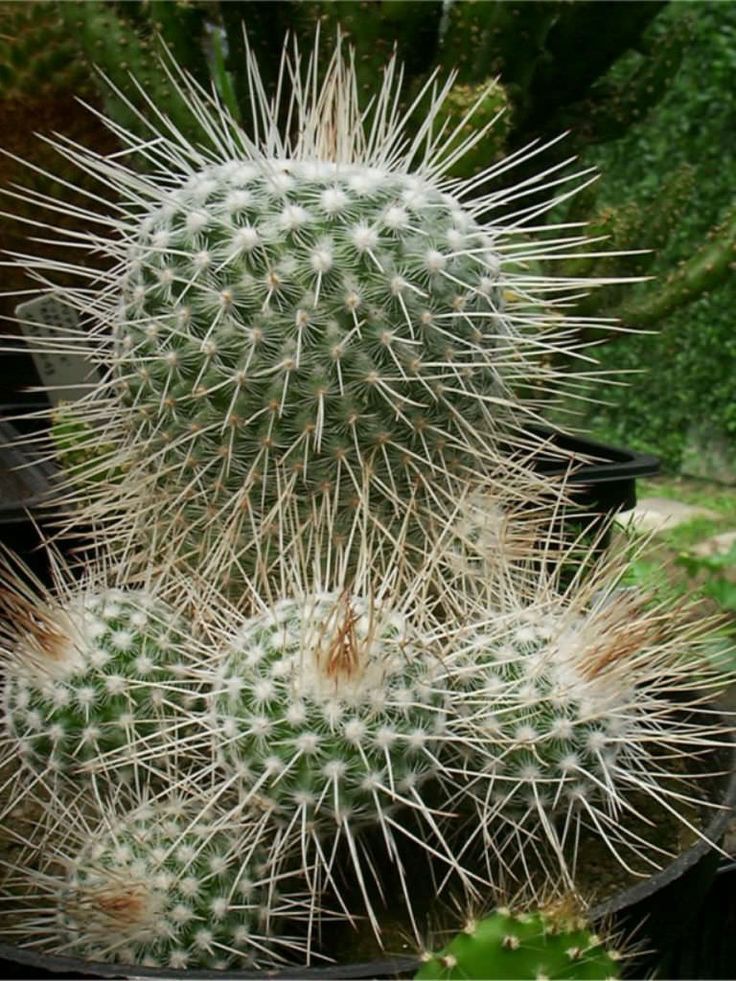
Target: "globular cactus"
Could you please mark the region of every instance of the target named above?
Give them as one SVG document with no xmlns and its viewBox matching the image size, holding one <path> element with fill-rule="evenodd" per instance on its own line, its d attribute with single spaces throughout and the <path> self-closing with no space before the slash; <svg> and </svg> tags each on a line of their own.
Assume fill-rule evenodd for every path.
<svg viewBox="0 0 736 981">
<path fill-rule="evenodd" d="M 42 851 L 31 866 L 18 862 L 6 885 L 7 895 L 18 895 L 17 904 L 0 933 L 7 931 L 21 947 L 41 945 L 44 951 L 97 961 L 162 968 L 219 969 L 274 967 L 286 952 L 301 952 L 302 942 L 278 933 L 285 909 L 298 918 L 297 899 L 279 896 L 278 885 L 263 862 L 260 833 L 254 823 L 229 823 L 219 815 L 170 796 L 142 803 L 128 813 L 117 802 L 99 813 L 75 804 L 55 802 L 57 826 L 47 823 Z M 24 909 L 23 892 L 30 887 L 36 898 L 31 913 Z"/>
<path fill-rule="evenodd" d="M 436 778 L 443 773 L 454 788 L 449 770 L 456 754 L 445 733 L 449 694 L 441 683 L 443 672 L 435 650 L 425 640 L 416 622 L 390 602 L 341 593 L 303 596 L 278 602 L 267 613 L 245 620 L 223 658 L 200 676 L 211 685 L 209 736 L 214 754 L 213 767 L 202 772 L 209 785 L 239 813 L 266 814 L 274 832 L 270 858 L 278 867 L 290 868 L 291 854 L 311 855 L 313 890 L 331 884 L 344 906 L 343 887 L 359 890 L 354 900 L 363 904 L 376 935 L 381 936 L 375 905 L 381 898 L 372 894 L 365 836 L 374 838 L 371 850 L 383 851 L 409 910 L 415 901 L 399 846 L 409 841 L 465 876 L 437 824 Z"/>
<path fill-rule="evenodd" d="M 422 467 L 434 475 L 481 456 L 490 419 L 487 403 L 507 398 L 508 360 L 518 338 L 503 314 L 498 257 L 487 234 L 454 199 L 421 178 L 370 168 L 324 163 L 258 161 L 210 167 L 166 196 L 165 202 L 145 220 L 131 248 L 116 335 L 116 370 L 125 383 L 121 400 L 136 421 L 136 438 L 159 463 L 162 489 L 178 473 L 181 487 L 194 480 L 208 486 L 210 503 L 235 501 L 272 509 L 291 482 L 308 500 L 336 495 L 342 509 L 359 497 L 362 475 L 370 471 L 373 496 L 388 497 L 392 510 L 408 499 Z"/>
<path fill-rule="evenodd" d="M 110 541 L 138 535 L 137 547 L 150 559 L 149 530 L 152 510 L 162 539 L 210 570 L 229 573 L 238 562 L 249 577 L 280 561 L 266 544 L 274 534 L 290 540 L 285 513 L 299 525 L 322 523 L 338 548 L 366 526 L 388 529 L 421 509 L 437 514 L 470 482 L 518 483 L 526 495 L 536 480 L 532 465 L 507 464 L 516 449 L 539 445 L 526 423 L 535 419 L 547 386 L 565 385 L 549 354 L 575 351 L 578 328 L 547 312 L 580 290 L 579 280 L 542 276 L 540 264 L 560 247 L 517 241 L 541 206 L 524 207 L 525 188 L 501 189 L 473 198 L 479 177 L 456 181 L 446 173 L 483 138 L 493 119 L 466 136 L 463 120 L 442 132 L 440 111 L 452 85 L 448 82 L 423 112 L 414 134 L 392 109 L 399 92 L 396 64 L 388 63 L 383 85 L 367 117 L 358 102 L 354 72 L 337 48 L 320 85 L 307 83 L 288 56 L 283 71 L 293 77 L 293 93 L 280 107 L 267 102 L 252 55 L 246 67 L 254 95 L 253 139 L 186 75 L 170 70 L 212 148 L 201 151 L 172 126 L 157 136 L 154 148 L 116 130 L 132 151 L 155 157 L 147 174 L 87 151 L 58 148 L 120 196 L 122 218 L 97 215 L 87 242 L 113 262 L 91 295 L 88 271 L 71 263 L 64 270 L 84 276 L 83 288 L 64 288 L 64 297 L 94 329 L 89 357 L 111 370 L 103 383 L 73 409 L 77 419 L 92 423 L 101 449 L 111 442 L 110 473 L 121 464 L 128 473 L 123 487 L 103 479 L 80 500 L 79 487 L 69 488 L 76 521 L 88 517 Z M 281 133 L 281 110 L 300 120 L 298 136 Z M 120 519 L 120 507 L 137 512 L 133 522 Z M 317 78 L 316 55 L 306 73 Z"/>
<path fill-rule="evenodd" d="M 468 920 L 464 928 L 441 951 L 424 953 L 424 966 L 415 975 L 416 981 L 463 979 L 546 981 L 550 979 L 614 979 L 620 977 L 620 953 L 606 944 L 581 918 L 563 917 L 545 911 L 515 912 L 501 908 L 482 918 Z"/>
<path fill-rule="evenodd" d="M 3 625 L 2 712 L 5 744 L 36 772 L 69 776 L 84 770 L 105 770 L 110 754 L 118 754 L 118 766 L 134 766 L 139 756 L 158 752 L 175 743 L 197 708 L 196 685 L 184 679 L 186 651 L 191 648 L 188 623 L 153 591 L 142 588 L 103 588 L 90 583 L 72 587 L 65 593 L 30 598 L 20 590 L 4 598 L 10 622 Z"/>
<path fill-rule="evenodd" d="M 291 821 L 295 815 L 319 828 L 377 823 L 399 803 L 414 801 L 417 788 L 436 772 L 435 743 L 441 738 L 445 721 L 444 705 L 432 690 L 433 666 L 412 640 L 405 617 L 359 598 L 331 594 L 281 601 L 269 613 L 247 620 L 237 634 L 237 644 L 216 669 L 211 697 L 211 727 L 220 736 L 223 767 L 244 777 L 246 797 L 255 794 Z"/>
<path fill-rule="evenodd" d="M 729 745 L 728 723 L 700 707 L 706 697 L 714 698 L 728 680 L 709 659 L 715 624 L 684 609 L 618 586 L 625 565 L 620 554 L 594 559 L 571 546 L 555 554 L 556 573 L 506 570 L 506 595 L 492 613 L 468 613 L 448 632 L 446 660 L 454 688 L 451 732 L 463 742 L 466 774 L 475 781 L 479 839 L 499 853 L 535 836 L 549 844 L 551 865 L 571 875 L 582 828 L 589 827 L 626 866 L 627 854 L 653 868 L 667 854 L 645 849 L 626 817 L 636 821 L 643 812 L 671 814 L 689 826 L 687 804 L 706 755 L 715 744 Z M 570 556 L 575 560 L 577 574 L 562 593 L 556 590 Z"/>
</svg>

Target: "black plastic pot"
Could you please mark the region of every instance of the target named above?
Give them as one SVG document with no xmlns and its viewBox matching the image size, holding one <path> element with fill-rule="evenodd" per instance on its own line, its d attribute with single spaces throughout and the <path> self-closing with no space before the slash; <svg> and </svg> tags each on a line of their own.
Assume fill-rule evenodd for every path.
<svg viewBox="0 0 736 981">
<path fill-rule="evenodd" d="M 534 457 L 535 470 L 542 475 L 557 476 L 563 473 L 567 474 L 567 486 L 575 504 L 584 512 L 602 517 L 633 508 L 636 503 L 636 479 L 654 476 L 659 473 L 659 461 L 655 456 L 624 448 L 615 447 L 578 435 L 572 435 L 535 426 L 532 431 L 542 442 L 543 448 Z M 550 449 L 544 449 L 545 443 Z"/>
<path fill-rule="evenodd" d="M 562 480 L 568 504 L 550 528 L 560 543 L 585 545 L 594 556 L 605 551 L 610 543 L 614 515 L 634 508 L 637 502 L 636 483 L 638 478 L 656 476 L 659 472 L 659 460 L 653 455 L 601 443 L 583 436 L 570 434 L 539 426 L 527 428 L 538 444 L 527 458 L 538 475 L 555 479 L 549 500 L 550 508 L 556 508 L 555 496 Z"/>
<path fill-rule="evenodd" d="M 719 844 L 736 808 L 736 733 L 734 729 L 730 749 L 719 752 L 719 793 L 712 795 L 719 804 L 699 839 L 662 870 L 593 907 L 588 913 L 591 923 L 633 934 L 643 952 L 635 961 L 636 977 L 650 977 L 657 967 L 662 978 L 702 978 L 735 976 L 701 973 L 687 941 L 716 875 L 720 855 L 712 843 Z M 0 965 L 6 976 L 17 978 L 166 978 L 182 981 L 209 979 L 213 981 L 246 981 L 252 979 L 315 981 L 319 979 L 372 979 L 411 978 L 422 963 L 417 956 L 395 956 L 369 962 L 303 968 L 295 967 L 271 971 L 195 971 L 133 967 L 128 974 L 121 966 L 88 962 L 74 958 L 50 956 L 0 943 Z M 680 971 L 680 964 L 686 964 L 685 973 Z"/>
<path fill-rule="evenodd" d="M 635 962 L 637 977 L 657 977 L 669 979 L 736 977 L 736 962 L 731 964 L 727 974 L 714 973 L 712 955 L 707 946 L 693 942 L 700 931 L 703 914 L 715 885 L 721 854 L 711 843 L 720 844 L 736 810 L 736 729 L 729 714 L 731 728 L 731 748 L 719 753 L 722 768 L 720 793 L 716 798 L 722 806 L 713 814 L 700 839 L 683 852 L 670 864 L 654 875 L 622 891 L 588 911 L 592 922 L 613 923 L 638 941 L 642 952 Z M 727 908 L 721 905 L 715 915 L 725 921 Z M 732 919 L 736 914 L 736 901 L 733 893 L 730 898 Z"/>
</svg>

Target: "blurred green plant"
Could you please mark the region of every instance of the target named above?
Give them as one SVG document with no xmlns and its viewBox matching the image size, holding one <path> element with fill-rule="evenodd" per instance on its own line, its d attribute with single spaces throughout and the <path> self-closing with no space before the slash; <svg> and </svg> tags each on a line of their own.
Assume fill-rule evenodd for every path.
<svg viewBox="0 0 736 981">
<path fill-rule="evenodd" d="M 678 556 L 677 562 L 688 574 L 693 579 L 699 582 L 701 592 L 715 602 L 725 612 L 736 614 L 736 543 L 734 543 L 726 553 L 707 555 L 684 553 Z"/>
<path fill-rule="evenodd" d="M 597 312 L 620 316 L 627 325 L 657 328 L 655 336 L 629 336 L 598 349 L 604 368 L 615 367 L 642 373 L 629 389 L 608 392 L 609 405 L 591 412 L 587 423 L 603 438 L 655 451 L 669 469 L 676 469 L 685 457 L 703 457 L 711 439 L 716 446 L 736 446 L 736 403 L 733 382 L 736 372 L 736 336 L 731 325 L 736 294 L 733 272 L 736 247 L 736 212 L 734 208 L 734 179 L 736 172 L 736 92 L 732 83 L 736 67 L 736 6 L 680 2 L 667 8 L 652 26 L 653 43 L 687 24 L 688 36 L 680 67 L 656 108 L 614 143 L 590 148 L 585 157 L 604 173 L 595 214 L 620 222 L 610 241 L 617 249 L 633 243 L 654 250 L 648 258 L 621 260 L 619 267 L 657 277 L 649 283 L 601 294 Z M 622 217 L 628 212 L 642 219 L 634 237 Z"/>
</svg>

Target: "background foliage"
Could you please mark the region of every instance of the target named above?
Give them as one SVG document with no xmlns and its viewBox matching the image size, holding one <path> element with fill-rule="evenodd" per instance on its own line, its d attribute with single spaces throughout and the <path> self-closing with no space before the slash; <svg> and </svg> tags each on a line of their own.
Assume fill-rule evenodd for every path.
<svg viewBox="0 0 736 981">
<path fill-rule="evenodd" d="M 736 5 L 728 3 L 679 2 L 664 10 L 652 27 L 653 44 L 679 23 L 687 23 L 689 38 L 679 70 L 658 106 L 617 141 L 589 151 L 588 157 L 602 169 L 601 198 L 611 206 L 629 202 L 641 209 L 663 200 L 663 187 L 687 167 L 692 176 L 685 200 L 678 204 L 676 218 L 657 252 L 651 272 L 661 279 L 691 257 L 716 223 L 723 220 L 733 206 L 736 166 Z M 607 437 L 656 450 L 671 467 L 680 465 L 690 429 L 695 424 L 704 440 L 708 429 L 724 431 L 732 441 L 736 438 L 736 331 L 734 327 L 736 288 L 731 253 L 728 275 L 692 303 L 667 315 L 655 336 L 631 337 L 602 349 L 603 363 L 642 371 L 639 381 L 613 399 L 613 406 L 592 416 L 592 425 Z M 646 293 L 646 287 L 630 288 L 635 297 Z"/>
</svg>

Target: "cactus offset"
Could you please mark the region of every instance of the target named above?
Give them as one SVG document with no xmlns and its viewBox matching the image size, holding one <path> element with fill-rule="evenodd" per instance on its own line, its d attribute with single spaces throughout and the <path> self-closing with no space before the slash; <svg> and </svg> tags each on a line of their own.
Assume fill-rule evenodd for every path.
<svg viewBox="0 0 736 981">
<path fill-rule="evenodd" d="M 209 739 L 213 746 L 217 793 L 225 798 L 237 791 L 237 812 L 268 814 L 278 832 L 274 836 L 270 859 L 280 867 L 294 853 L 314 856 L 313 891 L 318 892 L 328 881 L 340 896 L 340 879 L 357 886 L 376 936 L 380 936 L 366 865 L 371 865 L 362 845 L 365 834 L 376 829 L 375 849 L 382 848 L 396 871 L 408 910 L 414 901 L 397 844 L 407 836 L 463 875 L 434 818 L 435 778 L 456 755 L 444 737 L 449 695 L 438 682 L 442 672 L 435 653 L 422 647 L 421 631 L 403 612 L 378 599 L 367 601 L 343 592 L 283 600 L 267 613 L 244 622 L 224 659 L 203 672 L 211 681 Z M 344 850 L 352 873 L 346 878 L 334 864 Z"/>
<path fill-rule="evenodd" d="M 455 690 L 450 732 L 463 742 L 468 777 L 476 782 L 477 838 L 498 853 L 522 847 L 531 834 L 548 843 L 550 868 L 560 868 L 569 886 L 572 881 L 581 827 L 590 827 L 625 866 L 628 854 L 649 867 L 658 867 L 659 850 L 645 847 L 624 818 L 638 819 L 646 808 L 673 815 L 690 827 L 687 807 L 706 755 L 715 744 L 729 745 L 729 727 L 711 712 L 699 710 L 705 697 L 715 697 L 728 681 L 709 660 L 716 625 L 683 609 L 619 587 L 624 566 L 619 555 L 594 560 L 570 546 L 555 557 L 555 575 L 549 578 L 521 568 L 506 571 L 506 594 L 491 616 L 485 599 L 473 614 L 473 601 L 446 638 L 448 675 Z M 555 580 L 565 575 L 566 556 L 574 558 L 577 574 L 563 593 Z"/>
<path fill-rule="evenodd" d="M 19 864 L 6 886 L 11 892 L 29 882 L 35 886 L 36 909 L 24 914 L 22 902 L 8 925 L 22 946 L 42 944 L 44 951 L 98 961 L 163 968 L 218 969 L 274 967 L 287 951 L 300 952 L 303 945 L 293 938 L 278 935 L 278 926 L 286 909 L 299 913 L 294 899 L 282 899 L 262 859 L 260 832 L 255 825 L 241 821 L 236 827 L 217 815 L 198 813 L 191 805 L 170 797 L 138 805 L 130 812 L 120 809 L 120 801 L 97 814 L 77 801 L 72 806 L 51 801 L 59 825 L 45 828 L 45 848 L 34 869 Z"/>
<path fill-rule="evenodd" d="M 20 590 L 8 594 L 4 604 L 13 621 L 3 627 L 3 708 L 5 739 L 34 770 L 68 775 L 104 767 L 108 754 L 122 751 L 125 764 L 134 765 L 142 745 L 160 750 L 172 743 L 191 719 L 197 696 L 195 685 L 183 678 L 189 630 L 183 619 L 151 591 L 141 589 L 100 588 L 88 583 L 55 596 L 29 598 Z"/>
<path fill-rule="evenodd" d="M 225 769 L 247 774 L 246 795 L 258 792 L 261 801 L 269 797 L 274 808 L 291 819 L 295 811 L 321 829 L 342 824 L 378 823 L 398 799 L 410 800 L 416 789 L 435 772 L 434 744 L 442 735 L 445 707 L 431 689 L 432 669 L 411 641 L 404 617 L 358 599 L 327 594 L 302 600 L 283 600 L 272 612 L 245 622 L 238 634 L 238 645 L 215 670 L 211 728 L 224 736 L 221 752 Z"/>
<path fill-rule="evenodd" d="M 504 909 L 499 909 L 482 919 L 469 921 L 463 930 L 441 951 L 424 954 L 425 965 L 415 975 L 416 981 L 467 979 L 542 981 L 549 979 L 614 979 L 620 977 L 619 952 L 610 948 L 580 919 L 559 917 L 544 911 L 514 913 Z"/>
</svg>

